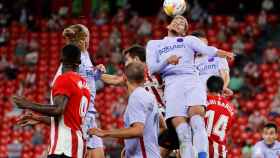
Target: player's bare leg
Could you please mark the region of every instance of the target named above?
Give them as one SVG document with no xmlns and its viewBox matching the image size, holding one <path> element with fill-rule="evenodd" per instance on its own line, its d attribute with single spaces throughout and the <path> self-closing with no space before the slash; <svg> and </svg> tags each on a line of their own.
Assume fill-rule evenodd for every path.
<svg viewBox="0 0 280 158">
<path fill-rule="evenodd" d="M 172 125 L 175 127 L 177 135 L 179 140 L 179 144 L 180 154 L 182 157 L 183 158 L 190 158 L 194 157 L 194 154 L 192 150 L 192 131 L 191 126 L 187 123 L 187 119 L 184 117 L 175 117 L 173 118 L 172 119 Z"/>
<path fill-rule="evenodd" d="M 87 153 L 86 156 L 87 154 L 86 158 L 105 158 L 104 149 L 100 147 L 101 148 L 89 149 L 88 148 Z"/>
<path fill-rule="evenodd" d="M 208 138 L 205 126 L 204 118 L 205 114 L 205 107 L 203 106 L 191 106 L 188 111 L 188 115 L 190 119 L 190 125 L 192 129 L 193 133 L 193 142 L 194 146 L 198 153 L 198 158 L 207 158 L 208 144 Z"/>
</svg>

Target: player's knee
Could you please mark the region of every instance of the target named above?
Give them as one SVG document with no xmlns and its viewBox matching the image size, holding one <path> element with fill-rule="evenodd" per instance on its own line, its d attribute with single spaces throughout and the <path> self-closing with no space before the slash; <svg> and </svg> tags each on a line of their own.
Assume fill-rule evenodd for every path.
<svg viewBox="0 0 280 158">
<path fill-rule="evenodd" d="M 171 121 L 174 128 L 178 127 L 180 124 L 188 122 L 187 121 L 185 117 L 174 117 L 174 119 L 173 117 Z"/>
<path fill-rule="evenodd" d="M 184 142 L 191 142 L 192 140 L 192 131 L 190 126 L 186 123 L 182 123 L 176 127 L 176 131 L 180 144 Z"/>
<path fill-rule="evenodd" d="M 191 106 L 188 111 L 188 114 L 190 118 L 196 115 L 200 115 L 202 117 L 206 116 L 205 115 L 205 106 L 201 106 L 203 105 L 199 106 Z"/>
<path fill-rule="evenodd" d="M 195 115 L 191 117 L 190 120 L 190 124 L 192 128 L 192 129 L 194 132 L 199 131 L 206 131 L 205 126 L 204 118 L 202 116 L 198 115 Z"/>
</svg>

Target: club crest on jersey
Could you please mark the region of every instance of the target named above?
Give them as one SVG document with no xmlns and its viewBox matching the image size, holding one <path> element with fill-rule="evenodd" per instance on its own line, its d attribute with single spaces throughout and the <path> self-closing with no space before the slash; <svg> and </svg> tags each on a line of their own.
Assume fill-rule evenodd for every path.
<svg viewBox="0 0 280 158">
<path fill-rule="evenodd" d="M 209 59 L 208 57 L 208 62 L 213 62 L 214 61 L 214 57 L 210 57 Z"/>
<path fill-rule="evenodd" d="M 184 41 L 183 38 L 179 38 L 178 37 L 177 42 L 183 42 Z"/>
</svg>

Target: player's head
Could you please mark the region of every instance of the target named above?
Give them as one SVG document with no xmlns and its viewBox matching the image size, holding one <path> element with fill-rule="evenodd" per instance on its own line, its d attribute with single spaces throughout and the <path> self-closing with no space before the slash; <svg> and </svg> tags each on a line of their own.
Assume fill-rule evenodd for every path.
<svg viewBox="0 0 280 158">
<path fill-rule="evenodd" d="M 265 124 L 265 125 L 262 132 L 262 136 L 264 140 L 264 141 L 267 145 L 271 145 L 272 144 L 277 140 L 278 136 L 278 132 L 277 125 L 273 123 L 269 123 Z"/>
<path fill-rule="evenodd" d="M 144 83 L 144 73 L 145 67 L 143 63 L 139 62 L 131 62 L 133 63 L 129 63 L 125 68 L 125 75 L 127 79 L 127 84 L 136 84 L 138 85 Z"/>
<path fill-rule="evenodd" d="M 182 16 L 179 15 L 175 16 L 173 20 L 171 22 L 167 27 L 169 35 L 176 36 L 185 36 L 189 26 L 188 25 L 188 21 Z"/>
<path fill-rule="evenodd" d="M 221 94 L 223 90 L 224 83 L 223 79 L 219 76 L 211 76 L 207 81 L 207 86 L 208 92 L 213 93 L 217 93 Z"/>
<path fill-rule="evenodd" d="M 139 45 L 134 45 L 128 48 L 123 51 L 123 55 L 125 56 L 125 65 L 131 64 L 130 63 L 135 61 L 145 63 L 146 57 L 146 52 L 145 48 Z"/>
<path fill-rule="evenodd" d="M 195 31 L 191 33 L 191 35 L 196 37 L 203 41 L 206 45 L 208 45 L 208 41 L 205 33 L 201 31 Z"/>
<path fill-rule="evenodd" d="M 81 24 L 74 24 L 76 25 L 72 25 L 63 30 L 63 35 L 66 40 L 66 43 L 69 44 L 73 44 L 77 46 L 82 50 L 80 51 L 86 51 L 88 49 L 89 45 L 89 31 L 87 27 Z"/>
<path fill-rule="evenodd" d="M 69 45 L 64 46 L 62 50 L 61 63 L 62 61 L 63 68 L 65 68 L 66 67 L 71 69 L 75 71 L 79 66 L 81 62 L 81 53 L 80 49 L 76 46 L 72 44 L 67 44 Z"/>
</svg>

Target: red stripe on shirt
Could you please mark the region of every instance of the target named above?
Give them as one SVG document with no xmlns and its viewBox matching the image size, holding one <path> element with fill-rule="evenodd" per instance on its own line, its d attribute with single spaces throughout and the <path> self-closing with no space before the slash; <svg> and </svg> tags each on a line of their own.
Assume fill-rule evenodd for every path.
<svg viewBox="0 0 280 158">
<path fill-rule="evenodd" d="M 72 143 L 72 158 L 77 158 L 78 156 L 77 157 L 78 151 L 78 139 L 77 135 L 75 131 L 71 129 Z"/>
<path fill-rule="evenodd" d="M 86 141 L 84 139 L 83 142 L 83 153 L 82 157 L 85 157 L 86 149 L 87 149 L 86 145 Z"/>
<path fill-rule="evenodd" d="M 55 117 L 54 119 L 55 124 L 54 129 L 55 127 L 54 140 L 52 145 L 51 143 L 51 148 L 52 146 L 51 150 L 51 154 L 54 154 L 57 144 L 58 140 L 58 121 Z"/>
<path fill-rule="evenodd" d="M 210 140 L 209 142 L 209 158 L 214 158 L 214 151 L 213 144 Z"/>
<path fill-rule="evenodd" d="M 150 87 L 156 98 L 159 104 L 160 103 L 163 107 L 164 105 L 160 96 L 157 90 L 154 86 L 152 86 Z M 150 82 L 153 82 L 152 78 L 150 77 L 148 73 L 147 74 L 146 76 L 147 78 Z"/>
<path fill-rule="evenodd" d="M 147 156 L 144 143 L 143 137 L 141 137 L 140 140 L 141 150 L 143 158 L 147 158 Z"/>
</svg>

